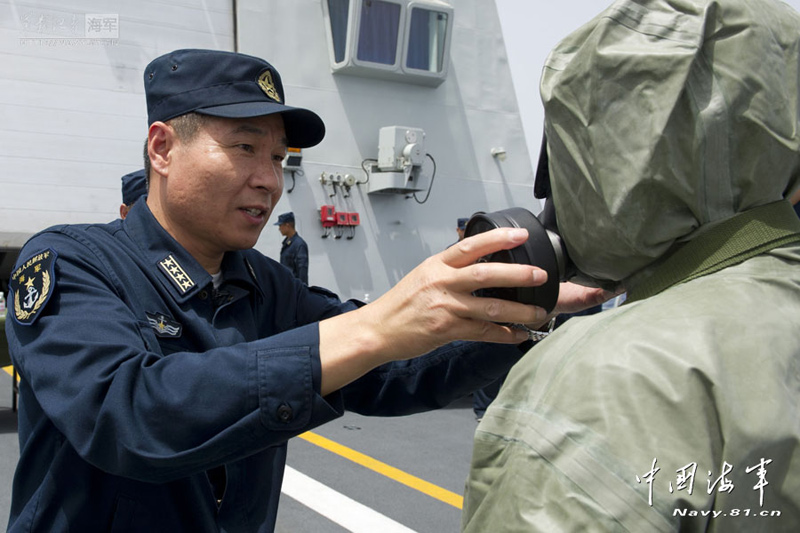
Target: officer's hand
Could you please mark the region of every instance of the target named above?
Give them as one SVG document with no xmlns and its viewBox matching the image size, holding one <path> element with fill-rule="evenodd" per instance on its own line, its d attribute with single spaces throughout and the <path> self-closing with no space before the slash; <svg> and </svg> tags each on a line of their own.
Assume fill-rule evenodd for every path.
<svg viewBox="0 0 800 533">
<path fill-rule="evenodd" d="M 597 288 L 592 288 L 569 282 L 561 282 L 559 289 L 559 296 L 554 310 L 542 321 L 534 323 L 526 324 L 530 329 L 539 329 L 546 325 L 549 321 L 557 315 L 563 313 L 573 313 L 585 310 L 598 305 L 622 293 L 620 292 L 612 292 Z"/>
<path fill-rule="evenodd" d="M 532 266 L 498 263 L 476 263 L 481 257 L 500 250 L 514 248 L 524 242 L 528 237 L 527 230 L 503 228 L 479 234 L 463 240 L 440 253 L 427 259 L 384 295 L 363 309 L 378 334 L 386 343 L 387 357 L 391 359 L 409 358 L 424 353 L 454 340 L 477 340 L 502 343 L 520 343 L 528 337 L 523 333 L 497 323 L 528 323 L 543 319 L 546 314 L 543 309 L 505 300 L 473 296 L 473 291 L 481 288 L 538 286 L 546 281 L 545 271 Z"/>
<path fill-rule="evenodd" d="M 514 248 L 526 241 L 529 235 L 525 229 L 497 228 L 465 239 L 423 262 L 385 294 L 365 307 L 322 321 L 319 327 L 323 394 L 336 390 L 384 362 L 415 357 L 455 340 L 473 340 L 502 343 L 519 343 L 528 339 L 527 332 L 500 325 L 499 323 L 540 324 L 546 321 L 547 314 L 544 309 L 506 300 L 474 296 L 473 292 L 481 288 L 541 286 L 548 277 L 542 269 L 528 265 L 477 262 L 482 257 L 501 250 Z M 568 291 L 559 301 L 562 310 L 573 309 L 590 302 L 601 301 L 593 291 Z"/>
<path fill-rule="evenodd" d="M 570 282 L 560 283 L 558 300 L 554 312 L 555 314 L 566 313 L 575 313 L 601 304 L 619 294 L 598 288 L 593 288 L 587 287 Z"/>
</svg>

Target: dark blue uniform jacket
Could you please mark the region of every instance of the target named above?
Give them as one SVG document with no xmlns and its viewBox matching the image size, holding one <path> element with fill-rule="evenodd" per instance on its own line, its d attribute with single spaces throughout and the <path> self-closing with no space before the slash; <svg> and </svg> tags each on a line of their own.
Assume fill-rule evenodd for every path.
<svg viewBox="0 0 800 533">
<path fill-rule="evenodd" d="M 345 409 L 372 415 L 401 415 L 442 406 L 501 375 L 522 355 L 516 347 L 465 343 L 451 344 L 418 359 L 381 366 L 340 391 L 323 398 L 319 392 L 318 320 L 356 308 L 356 302 L 342 302 L 325 290 L 306 287 L 276 262 L 253 250 L 228 253 L 223 261 L 223 284 L 215 293 L 210 275 L 156 222 L 145 202 L 137 202 L 127 219 L 103 225 L 71 225 L 51 228 L 31 238 L 20 255 L 19 270 L 43 257 L 54 258 L 46 283 L 38 278 L 39 310 L 6 320 L 13 361 L 20 374 L 19 434 L 21 455 L 14 481 L 9 531 L 62 532 L 128 531 L 145 532 L 264 532 L 273 531 L 289 439 L 341 415 Z M 32 302 L 14 292 L 9 301 L 9 318 Z"/>
<path fill-rule="evenodd" d="M 295 277 L 308 285 L 309 252 L 306 242 L 301 238 L 299 234 L 295 233 L 294 237 L 283 239 L 280 255 L 280 263 L 290 269 Z"/>
</svg>

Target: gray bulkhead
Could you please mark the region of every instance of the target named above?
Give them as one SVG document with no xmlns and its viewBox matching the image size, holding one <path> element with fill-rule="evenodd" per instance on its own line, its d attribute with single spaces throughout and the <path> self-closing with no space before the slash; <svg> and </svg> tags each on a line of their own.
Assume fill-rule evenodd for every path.
<svg viewBox="0 0 800 533">
<path fill-rule="evenodd" d="M 375 299 L 428 256 L 446 248 L 456 240 L 456 219 L 480 211 L 495 210 L 517 205 L 539 210 L 532 196 L 533 172 L 519 114 L 495 2 L 480 0 L 444 2 L 437 0 L 352 0 L 356 20 L 368 4 L 400 4 L 404 18 L 399 34 L 402 65 L 406 23 L 410 24 L 413 9 L 441 9 L 449 20 L 445 76 L 415 79 L 384 72 L 388 67 L 337 69 L 327 0 L 229 0 L 122 2 L 36 0 L 28 3 L 5 2 L 0 33 L 0 167 L 0 279 L 7 278 L 15 253 L 30 235 L 52 224 L 108 221 L 118 216 L 121 176 L 140 167 L 147 126 L 141 71 L 156 56 L 178 48 L 210 48 L 241 51 L 266 58 L 281 72 L 288 104 L 314 109 L 326 122 L 327 136 L 320 145 L 302 151 L 299 169 L 285 172 L 286 190 L 256 248 L 277 259 L 282 238 L 273 223 L 280 212 L 293 211 L 310 251 L 309 283 L 331 289 L 344 298 Z M 413 187 L 424 187 L 413 194 L 392 192 L 398 173 L 371 172 L 369 184 L 364 167 L 377 170 L 381 129 L 395 125 L 399 154 L 411 129 L 417 142 Z M 333 204 L 338 212 L 358 213 L 359 226 L 322 227 L 320 209 Z"/>
</svg>

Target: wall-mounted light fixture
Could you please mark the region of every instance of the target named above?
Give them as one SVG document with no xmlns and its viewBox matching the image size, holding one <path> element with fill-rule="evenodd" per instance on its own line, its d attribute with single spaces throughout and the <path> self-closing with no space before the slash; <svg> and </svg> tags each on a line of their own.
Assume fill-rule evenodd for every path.
<svg viewBox="0 0 800 533">
<path fill-rule="evenodd" d="M 506 157 L 506 151 L 504 148 L 500 147 L 496 147 L 491 149 L 491 156 L 500 161 L 505 161 Z"/>
</svg>

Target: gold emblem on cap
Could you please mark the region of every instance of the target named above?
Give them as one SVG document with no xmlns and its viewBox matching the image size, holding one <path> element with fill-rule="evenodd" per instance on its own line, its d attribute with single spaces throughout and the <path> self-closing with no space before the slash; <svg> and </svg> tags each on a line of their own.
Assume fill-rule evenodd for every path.
<svg viewBox="0 0 800 533">
<path fill-rule="evenodd" d="M 279 103 L 282 103 L 278 92 L 273 81 L 271 70 L 267 70 L 259 76 L 258 81 L 258 85 L 267 96 L 272 99 Z"/>
</svg>

